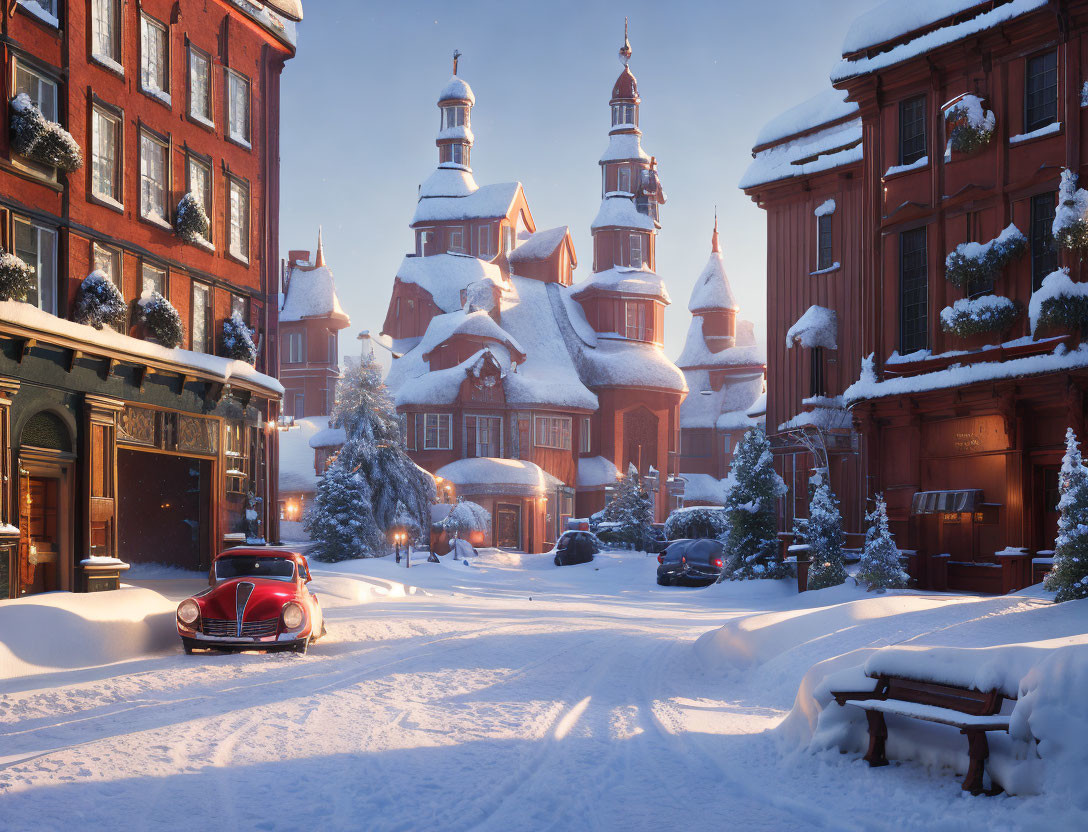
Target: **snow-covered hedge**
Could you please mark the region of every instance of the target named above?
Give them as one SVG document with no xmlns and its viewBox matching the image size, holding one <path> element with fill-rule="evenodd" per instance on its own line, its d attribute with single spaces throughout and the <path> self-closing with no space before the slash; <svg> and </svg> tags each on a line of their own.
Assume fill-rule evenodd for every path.
<svg viewBox="0 0 1088 832">
<path fill-rule="evenodd" d="M 127 310 L 125 301 L 120 291 L 103 271 L 95 270 L 84 279 L 77 293 L 72 318 L 76 323 L 92 326 L 96 329 L 102 329 L 104 325 L 114 326 L 124 323 Z"/>
<path fill-rule="evenodd" d="M 710 538 L 721 538 L 728 529 L 727 517 L 724 508 L 705 506 L 679 508 L 670 513 L 664 525 L 664 532 L 667 540 Z"/>
<path fill-rule="evenodd" d="M 1076 250 L 1088 248 L 1088 191 L 1077 187 L 1078 175 L 1065 168 L 1061 175 L 1058 204 L 1052 226 L 1052 232 L 1055 242 L 1059 247 Z"/>
<path fill-rule="evenodd" d="M 34 285 L 34 273 L 30 266 L 17 256 L 0 248 L 0 301 L 16 300 L 21 302 Z"/>
<path fill-rule="evenodd" d="M 184 331 L 180 315 L 172 304 L 157 291 L 145 291 L 138 302 L 139 320 L 154 341 L 167 348 L 175 348 L 182 344 L 184 337 Z"/>
<path fill-rule="evenodd" d="M 1055 329 L 1074 330 L 1084 327 L 1088 322 L 1088 283 L 1075 282 L 1071 280 L 1068 268 L 1063 267 L 1044 278 L 1039 289 L 1032 294 L 1028 309 L 1032 335 L 1039 329 Z"/>
<path fill-rule="evenodd" d="M 491 516 L 489 512 L 477 503 L 459 498 L 457 503 L 446 517 L 437 525 L 451 537 L 467 537 L 474 532 L 486 533 L 490 530 Z"/>
<path fill-rule="evenodd" d="M 224 321 L 220 338 L 220 354 L 225 357 L 243 361 L 250 364 L 256 364 L 257 350 L 253 340 L 253 331 L 248 328 L 239 312 L 235 311 L 230 318 Z"/>
<path fill-rule="evenodd" d="M 989 143 L 995 131 L 996 119 L 993 112 L 985 109 L 981 98 L 975 95 L 967 94 L 945 112 L 945 116 L 951 149 L 955 152 L 965 154 L 974 153 Z"/>
<path fill-rule="evenodd" d="M 1024 236 L 1014 224 L 1010 224 L 999 236 L 985 243 L 971 242 L 960 244 L 947 255 L 945 263 L 945 276 L 948 281 L 959 288 L 966 288 L 970 283 L 995 279 L 1009 262 L 1026 250 L 1026 240 Z"/>
<path fill-rule="evenodd" d="M 184 242 L 195 243 L 204 240 L 210 226 L 210 222 L 201 200 L 193 191 L 184 195 L 178 203 L 175 222 L 176 233 Z"/>
<path fill-rule="evenodd" d="M 83 164 L 82 151 L 72 136 L 57 123 L 48 121 L 26 93 L 20 93 L 12 99 L 11 136 L 11 147 L 18 153 L 43 164 L 53 166 L 65 171 L 77 171 Z"/>
<path fill-rule="evenodd" d="M 1008 329 L 1021 313 L 1020 304 L 1008 298 L 994 295 L 987 295 L 972 299 L 959 299 L 950 307 L 945 307 L 940 314 L 942 327 L 945 331 L 964 338 L 987 332 L 1000 332 Z"/>
</svg>

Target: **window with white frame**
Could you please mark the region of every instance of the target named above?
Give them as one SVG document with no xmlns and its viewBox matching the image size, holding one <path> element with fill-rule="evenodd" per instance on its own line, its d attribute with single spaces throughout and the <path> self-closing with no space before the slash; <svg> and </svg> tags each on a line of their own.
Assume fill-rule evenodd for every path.
<svg viewBox="0 0 1088 832">
<path fill-rule="evenodd" d="M 141 89 L 154 97 L 168 104 L 170 103 L 169 64 L 169 50 L 168 31 L 166 26 L 141 12 Z"/>
<path fill-rule="evenodd" d="M 464 247 L 463 240 L 463 229 L 451 229 L 449 232 L 449 251 L 462 252 Z"/>
<path fill-rule="evenodd" d="M 47 121 L 58 122 L 58 85 L 56 81 L 16 59 L 15 64 L 15 94 L 25 93 L 39 110 Z"/>
<path fill-rule="evenodd" d="M 467 147 L 459 143 L 442 145 L 440 153 L 440 161 L 444 163 L 450 163 L 460 165 L 467 165 Z"/>
<path fill-rule="evenodd" d="M 580 440 L 580 453 L 589 453 L 591 450 L 591 417 L 582 417 Z"/>
<path fill-rule="evenodd" d="M 229 250 L 232 255 L 248 262 L 249 250 L 249 196 L 248 187 L 236 179 L 230 179 L 229 188 Z"/>
<path fill-rule="evenodd" d="M 442 124 L 442 129 L 462 126 L 467 126 L 469 123 L 469 118 L 468 109 L 462 106 L 448 106 L 442 108 L 443 119 Z"/>
<path fill-rule="evenodd" d="M 114 285 L 120 289 L 122 288 L 122 259 L 120 250 L 105 246 L 95 242 L 92 247 L 93 253 L 93 270 L 100 271 L 107 276 Z"/>
<path fill-rule="evenodd" d="M 650 340 L 646 322 L 647 307 L 644 302 L 628 301 L 625 304 L 625 337 L 634 340 Z"/>
<path fill-rule="evenodd" d="M 230 138 L 235 141 L 248 145 L 250 141 L 250 83 L 246 77 L 232 70 L 227 70 L 228 92 L 228 130 Z"/>
<path fill-rule="evenodd" d="M 643 264 L 643 243 L 641 234 L 630 234 L 630 266 L 633 268 L 641 268 Z"/>
<path fill-rule="evenodd" d="M 444 414 L 426 413 L 424 417 L 424 450 L 451 450 L 451 430 L 452 418 L 451 414 Z"/>
<path fill-rule="evenodd" d="M 190 45 L 189 52 L 189 112 L 191 117 L 207 125 L 212 125 L 214 121 L 212 105 L 211 84 L 211 60 L 209 55 Z"/>
<path fill-rule="evenodd" d="M 57 282 L 57 230 L 36 225 L 25 219 L 15 216 L 13 224 L 15 254 L 30 266 L 34 274 L 32 287 L 24 300 L 29 304 L 52 314 L 56 314 Z"/>
<path fill-rule="evenodd" d="M 210 163 L 190 155 L 187 158 L 187 184 L 188 192 L 193 194 L 199 198 L 206 212 L 211 217 L 213 208 L 212 171 Z M 209 222 L 202 236 L 210 244 L 212 237 L 212 223 Z"/>
<path fill-rule="evenodd" d="M 514 250 L 516 242 L 515 233 L 515 229 L 511 226 L 503 226 L 502 230 L 503 236 L 503 251 L 508 254 Z"/>
<path fill-rule="evenodd" d="M 500 416 L 465 416 L 466 438 L 469 444 L 474 447 L 474 453 L 470 455 L 477 457 L 486 457 L 501 458 L 503 454 L 502 449 L 502 420 Z"/>
<path fill-rule="evenodd" d="M 168 188 L 167 147 L 165 143 L 145 131 L 141 131 L 140 147 L 141 216 L 159 223 L 167 223 L 169 213 L 167 204 Z"/>
<path fill-rule="evenodd" d="M 301 332 L 293 332 L 288 334 L 288 353 L 287 362 L 294 364 L 305 362 L 305 333 Z"/>
<path fill-rule="evenodd" d="M 482 258 L 489 258 L 494 254 L 491 250 L 491 230 L 490 226 L 486 225 L 478 229 L 478 256 Z"/>
<path fill-rule="evenodd" d="M 120 0 L 92 0 L 92 56 L 116 71 L 124 72 L 121 63 L 120 14 Z"/>
<path fill-rule="evenodd" d="M 565 450 L 571 450 L 572 421 L 570 417 L 536 416 L 535 445 L 539 447 L 544 447 Z"/>
<path fill-rule="evenodd" d="M 29 11 L 36 17 L 55 26 L 59 25 L 58 16 L 58 4 L 59 0 L 19 0 L 19 4 Z"/>
<path fill-rule="evenodd" d="M 191 311 L 191 350 L 210 353 L 212 347 L 210 335 L 212 330 L 210 316 L 211 312 L 210 289 L 206 285 L 194 282 L 192 286 Z"/>
<path fill-rule="evenodd" d="M 164 297 L 166 296 L 166 271 L 162 269 L 146 263 L 142 265 L 142 284 L 141 288 L 142 294 L 148 294 L 156 292 Z"/>
<path fill-rule="evenodd" d="M 121 165 L 121 119 L 118 115 L 95 104 L 92 109 L 91 172 L 92 195 L 119 206 L 123 204 Z"/>
</svg>

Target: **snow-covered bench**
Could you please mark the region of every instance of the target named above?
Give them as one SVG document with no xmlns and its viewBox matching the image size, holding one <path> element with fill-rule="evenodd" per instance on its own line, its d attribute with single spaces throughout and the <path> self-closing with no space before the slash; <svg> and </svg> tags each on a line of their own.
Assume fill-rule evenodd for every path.
<svg viewBox="0 0 1088 832">
<path fill-rule="evenodd" d="M 885 748 L 888 733 L 884 714 L 891 714 L 957 727 L 968 739 L 970 763 L 962 788 L 976 795 L 984 792 L 983 781 L 984 769 L 989 750 L 986 734 L 990 731 L 1009 732 L 1010 716 L 1000 714 L 1005 695 L 999 690 L 986 691 L 889 675 L 879 675 L 875 690 L 860 692 L 840 691 L 831 693 L 840 706 L 851 705 L 865 710 L 869 729 L 869 748 L 864 758 L 872 767 L 888 765 Z M 1001 792 L 995 781 L 991 794 Z"/>
</svg>

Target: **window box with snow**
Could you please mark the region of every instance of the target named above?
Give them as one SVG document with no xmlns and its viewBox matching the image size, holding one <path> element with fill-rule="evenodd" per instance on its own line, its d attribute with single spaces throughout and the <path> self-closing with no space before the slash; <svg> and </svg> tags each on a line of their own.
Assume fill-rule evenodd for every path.
<svg viewBox="0 0 1088 832">
<path fill-rule="evenodd" d="M 964 93 L 953 99 L 943 106 L 946 133 L 948 140 L 948 150 L 955 154 L 966 155 L 974 154 L 989 144 L 996 129 L 996 119 L 993 112 L 987 109 L 985 100 L 976 95 Z"/>
<path fill-rule="evenodd" d="M 1002 333 L 1008 330 L 1021 315 L 1022 309 L 1020 304 L 1008 298 L 995 295 L 985 295 L 974 299 L 966 298 L 958 300 L 950 307 L 945 307 L 940 314 L 942 328 L 947 332 L 962 338 L 968 339 L 977 336 Z"/>
<path fill-rule="evenodd" d="M 10 125 L 11 149 L 25 160 L 23 167 L 48 178 L 55 179 L 57 169 L 69 172 L 79 169 L 83 163 L 81 149 L 74 139 L 57 121 L 59 109 L 58 81 L 16 60 L 15 65 L 15 94 L 10 107 Z"/>
<path fill-rule="evenodd" d="M 945 278 L 957 288 L 966 289 L 973 286 L 992 285 L 1009 263 L 1027 250 L 1027 240 L 1014 224 L 1010 224 L 999 236 L 984 243 L 970 242 L 960 244 L 945 257 Z"/>
<path fill-rule="evenodd" d="M 1088 283 L 1071 281 L 1068 268 L 1062 268 L 1045 277 L 1039 289 L 1032 294 L 1028 310 L 1032 335 L 1036 339 L 1066 335 L 1080 336 L 1088 326 Z"/>
</svg>

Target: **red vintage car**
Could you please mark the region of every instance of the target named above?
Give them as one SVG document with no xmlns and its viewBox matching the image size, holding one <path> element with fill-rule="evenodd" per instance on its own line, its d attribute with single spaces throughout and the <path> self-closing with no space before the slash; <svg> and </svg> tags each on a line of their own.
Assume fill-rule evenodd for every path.
<svg viewBox="0 0 1088 832">
<path fill-rule="evenodd" d="M 306 587 L 311 578 L 306 558 L 298 552 L 266 547 L 239 547 L 225 550 L 215 558 L 210 573 L 211 587 L 181 603 L 177 610 L 177 628 L 187 654 L 196 649 L 229 650 L 292 650 L 305 653 L 310 643 L 325 634 L 322 611 L 317 599 Z"/>
</svg>

